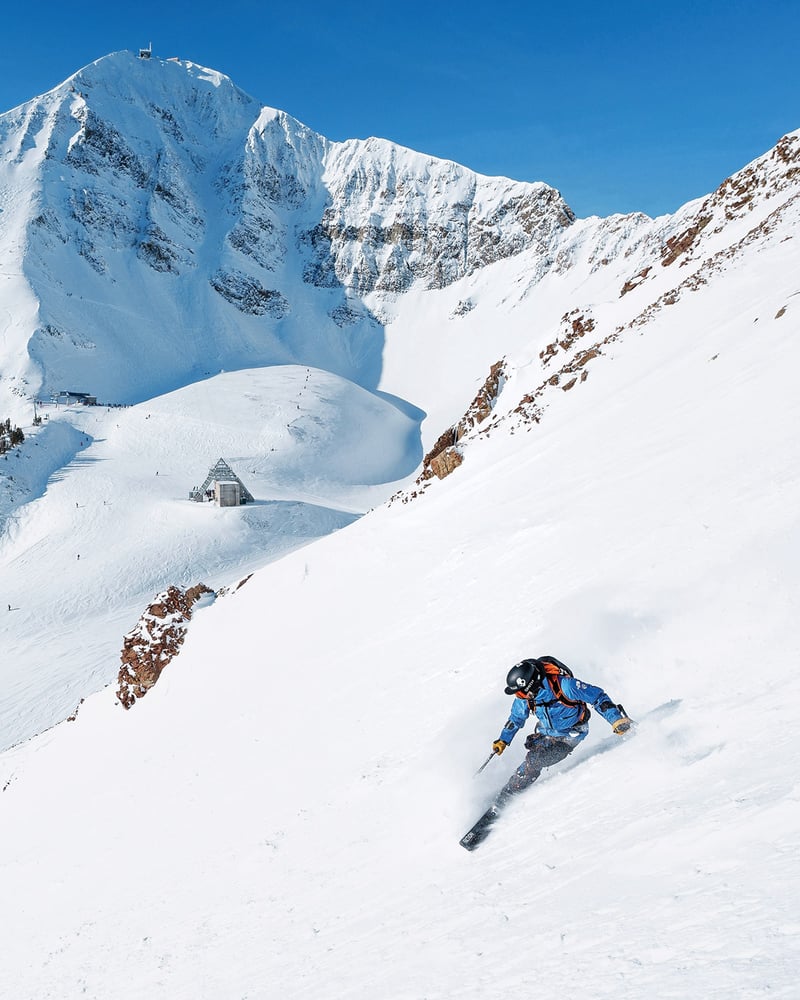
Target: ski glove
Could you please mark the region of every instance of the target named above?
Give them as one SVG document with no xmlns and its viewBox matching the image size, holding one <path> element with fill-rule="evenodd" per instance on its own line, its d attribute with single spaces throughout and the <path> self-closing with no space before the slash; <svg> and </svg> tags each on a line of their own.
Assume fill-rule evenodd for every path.
<svg viewBox="0 0 800 1000">
<path fill-rule="evenodd" d="M 506 748 L 508 744 L 502 739 L 498 739 L 492 744 L 493 754 L 501 755 Z"/>
<path fill-rule="evenodd" d="M 629 731 L 632 725 L 632 720 L 624 716 L 612 725 L 612 731 L 619 736 L 623 735 Z"/>
</svg>

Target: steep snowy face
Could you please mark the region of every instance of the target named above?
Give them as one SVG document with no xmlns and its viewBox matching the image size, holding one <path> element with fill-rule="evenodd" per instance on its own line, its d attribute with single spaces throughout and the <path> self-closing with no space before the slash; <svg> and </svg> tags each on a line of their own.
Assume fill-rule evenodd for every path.
<svg viewBox="0 0 800 1000">
<path fill-rule="evenodd" d="M 575 217 L 558 192 L 544 184 L 527 184 L 477 175 L 452 162 L 434 159 L 382 141 L 370 139 L 331 146 L 326 161 L 325 180 L 330 199 L 317 226 L 304 236 L 315 252 L 305 274 L 310 282 L 323 286 L 339 282 L 363 294 L 374 291 L 402 292 L 417 284 L 425 288 L 442 288 L 486 265 L 532 248 L 538 258 L 549 258 L 561 231 L 572 223 Z"/>
<path fill-rule="evenodd" d="M 55 106 L 50 118 L 41 177 L 40 212 L 32 222 L 34 232 L 40 229 L 39 247 L 51 249 L 54 241 L 74 240 L 77 253 L 100 275 L 113 271 L 115 251 L 131 250 L 155 272 L 183 274 L 197 265 L 197 251 L 210 236 L 209 185 L 221 199 L 223 211 L 231 204 L 223 186 L 231 158 L 242 146 L 256 110 L 254 103 L 223 77 L 216 77 L 174 64 L 154 66 L 123 53 L 90 66 L 50 96 Z M 36 117 L 36 103 L 32 104 L 32 118 Z"/>
<path fill-rule="evenodd" d="M 189 64 L 143 61 L 123 52 L 92 64 L 49 94 L 4 116 L 0 124 L 3 159 L 0 184 L 17 217 L 16 266 L 37 309 L 19 338 L 39 368 L 41 384 L 29 388 L 40 393 L 77 385 L 107 400 L 128 401 L 225 366 L 238 367 L 243 360 L 228 343 L 238 324 L 221 314 L 224 303 L 236 298 L 236 310 L 253 315 L 279 307 L 281 295 L 259 283 L 263 267 L 239 273 L 229 263 L 240 226 L 248 224 L 248 209 L 242 194 L 246 145 L 261 108 L 224 77 Z M 240 356 L 269 338 L 248 330 Z M 17 296 L 9 295 L 5 307 L 14 314 Z M 263 354 L 277 353 L 269 342 Z"/>
<path fill-rule="evenodd" d="M 5 275 L 0 322 L 7 324 L 0 393 L 35 394 L 70 388 L 118 402 L 140 399 L 224 369 L 293 362 L 313 364 L 374 388 L 380 377 L 384 330 L 362 300 L 370 292 L 401 293 L 413 287 L 441 288 L 498 260 L 529 250 L 546 270 L 559 235 L 574 219 L 560 195 L 548 186 L 481 177 L 453 163 L 435 160 L 377 139 L 332 144 L 284 113 L 262 107 L 221 74 L 178 60 L 139 59 L 126 51 L 100 59 L 51 92 L 0 117 L 0 257 Z"/>
</svg>

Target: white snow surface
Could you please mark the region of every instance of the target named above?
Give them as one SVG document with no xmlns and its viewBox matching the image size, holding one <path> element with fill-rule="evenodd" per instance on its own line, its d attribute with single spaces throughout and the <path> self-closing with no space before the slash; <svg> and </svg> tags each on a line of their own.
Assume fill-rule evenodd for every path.
<svg viewBox="0 0 800 1000">
<path fill-rule="evenodd" d="M 317 998 L 461 1000 L 551 994 L 570 998 L 795 998 L 800 967 L 800 751 L 797 744 L 797 621 L 800 604 L 800 279 L 796 187 L 705 228 L 705 245 L 685 265 L 659 266 L 621 298 L 659 232 L 680 232 L 698 205 L 669 220 L 583 220 L 565 233 L 561 268 L 534 279 L 530 256 L 500 260 L 448 287 L 368 300 L 387 324 L 379 389 L 306 364 L 243 368 L 167 393 L 126 408 L 46 408 L 46 421 L 0 464 L 0 573 L 4 695 L 0 723 L 0 916 L 3 932 L 0 998 L 258 1000 Z M 521 657 L 549 653 L 565 660 L 581 679 L 601 685 L 638 723 L 633 735 L 619 740 L 596 714 L 588 741 L 511 805 L 484 846 L 470 855 L 457 842 L 522 758 L 524 734 L 475 778 L 509 714 L 504 674 Z M 226 593 L 194 613 L 184 646 L 152 690 L 127 713 L 116 703 L 112 686 L 123 636 L 159 590 L 202 581 Z M 384 500 L 413 475 L 426 444 L 467 406 L 490 363 L 505 355 L 509 372 L 487 431 L 467 435 L 463 466 L 410 502 Z M 597 320 L 583 347 L 620 329 L 567 392 L 564 376 L 544 392 L 539 422 L 525 422 L 515 410 L 562 362 L 539 358 L 576 306 Z M 228 460 L 258 502 L 234 511 L 185 499 L 219 457 Z"/>
<path fill-rule="evenodd" d="M 45 420 L 3 464 L 10 470 L 0 482 L 0 515 L 7 514 L 0 542 L 4 608 L 12 605 L 0 620 L 4 652 L 3 677 L 6 694 L 0 714 L 3 747 L 12 744 L 67 716 L 84 696 L 116 679 L 120 641 L 155 594 L 171 583 L 186 587 L 201 582 L 218 589 L 306 541 L 342 527 L 386 496 L 418 464 L 420 453 L 418 423 L 389 402 L 333 374 L 304 367 L 286 366 L 224 374 L 134 407 L 42 407 Z M 187 499 L 222 456 L 257 501 L 236 511 Z M 40 498 L 20 505 L 26 489 Z"/>
</svg>

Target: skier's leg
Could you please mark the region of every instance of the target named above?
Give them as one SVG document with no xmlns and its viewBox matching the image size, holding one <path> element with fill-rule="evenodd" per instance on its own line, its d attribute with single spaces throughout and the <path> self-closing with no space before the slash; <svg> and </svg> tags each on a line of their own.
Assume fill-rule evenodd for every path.
<svg viewBox="0 0 800 1000">
<path fill-rule="evenodd" d="M 502 804 L 512 795 L 524 790 L 537 780 L 544 768 L 549 767 L 565 759 L 579 744 L 580 740 L 561 739 L 542 735 L 535 735 L 527 739 L 528 752 L 525 759 L 510 778 L 498 797 L 497 804 Z"/>
</svg>

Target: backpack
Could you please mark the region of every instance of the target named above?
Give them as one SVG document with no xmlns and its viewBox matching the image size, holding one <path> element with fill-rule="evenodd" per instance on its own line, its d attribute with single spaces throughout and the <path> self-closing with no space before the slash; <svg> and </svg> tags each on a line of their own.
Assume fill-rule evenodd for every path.
<svg viewBox="0 0 800 1000">
<path fill-rule="evenodd" d="M 575 708 L 582 706 L 583 711 L 578 723 L 586 722 L 591 714 L 587 705 L 583 702 L 570 699 L 565 695 L 561 686 L 560 678 L 564 676 L 574 677 L 572 670 L 556 658 L 551 656 L 541 656 L 536 658 L 544 665 L 546 678 L 549 682 L 556 700 L 567 706 Z M 554 702 L 538 702 L 545 707 Z"/>
</svg>

